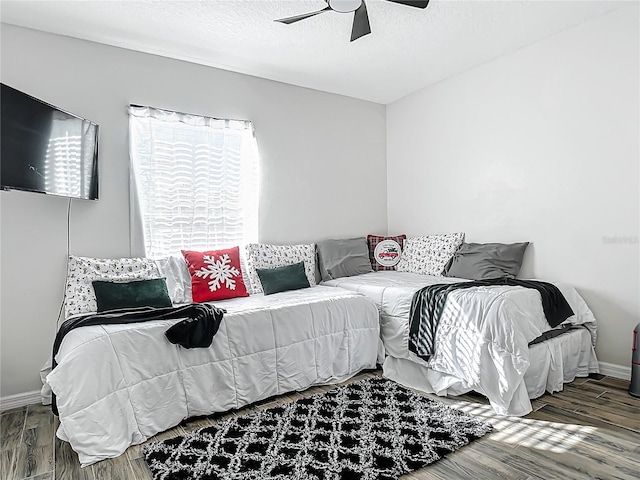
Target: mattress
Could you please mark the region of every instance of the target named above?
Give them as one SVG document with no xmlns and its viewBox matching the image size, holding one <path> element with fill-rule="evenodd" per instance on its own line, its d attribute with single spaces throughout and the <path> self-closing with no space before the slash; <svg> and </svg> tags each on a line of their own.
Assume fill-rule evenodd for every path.
<svg viewBox="0 0 640 480">
<path fill-rule="evenodd" d="M 398 376 L 392 370 L 392 365 L 417 365 L 428 369 L 421 389 L 430 393 L 455 394 L 473 390 L 486 395 L 497 413 L 503 415 L 524 415 L 532 411 L 524 376 L 533 363 L 539 360 L 532 356 L 527 344 L 551 328 L 544 315 L 539 293 L 535 290 L 509 286 L 477 287 L 451 292 L 445 305 L 436 339 L 436 355 L 427 363 L 408 350 L 409 315 L 412 298 L 416 291 L 427 285 L 467 281 L 462 279 L 414 274 L 405 272 L 385 271 L 333 280 L 323 283 L 362 293 L 373 300 L 380 311 L 381 337 L 387 358 L 382 366 L 386 376 Z M 597 365 L 594 347 L 596 339 L 596 321 L 592 313 L 574 288 L 566 284 L 556 283 L 574 311 L 574 315 L 563 322 L 577 326 L 582 326 L 591 346 L 588 352 L 590 366 Z M 411 363 L 397 362 L 398 358 Z"/>
<path fill-rule="evenodd" d="M 253 402 L 290 391 L 305 389 L 313 385 L 337 383 L 351 377 L 362 369 L 375 367 L 378 353 L 379 326 L 377 309 L 370 299 L 350 291 L 323 286 L 265 296 L 259 295 L 216 302 L 216 306 L 227 310 L 210 348 L 185 349 L 168 342 L 164 335 L 167 328 L 180 320 L 153 321 L 135 324 L 91 326 L 76 329 L 66 335 L 56 357 L 58 366 L 46 376 L 46 383 L 56 395 L 60 422 L 56 436 L 70 443 L 84 466 L 106 458 L 119 456 L 131 445 L 138 444 L 189 417 L 236 409 Z"/>
</svg>

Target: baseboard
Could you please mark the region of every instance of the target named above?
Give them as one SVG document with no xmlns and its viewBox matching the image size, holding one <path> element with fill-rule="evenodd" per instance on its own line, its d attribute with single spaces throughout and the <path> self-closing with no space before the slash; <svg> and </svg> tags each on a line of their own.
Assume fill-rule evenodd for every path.
<svg viewBox="0 0 640 480">
<path fill-rule="evenodd" d="M 26 392 L 18 394 L 0 397 L 0 411 L 3 411 L 11 409 L 28 405 L 41 403 L 41 394 L 40 390 L 33 390 L 35 391 Z"/>
<path fill-rule="evenodd" d="M 624 366 L 603 362 L 599 362 L 600 374 L 609 376 L 625 380 L 631 380 L 631 367 Z"/>
</svg>

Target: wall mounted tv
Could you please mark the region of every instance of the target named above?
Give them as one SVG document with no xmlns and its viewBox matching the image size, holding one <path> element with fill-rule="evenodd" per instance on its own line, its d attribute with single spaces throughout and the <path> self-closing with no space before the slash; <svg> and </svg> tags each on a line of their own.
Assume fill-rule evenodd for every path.
<svg viewBox="0 0 640 480">
<path fill-rule="evenodd" d="M 98 200 L 98 125 L 39 100 L 4 84 L 1 84 L 0 105 L 1 110 L 0 127 L 0 185 L 3 190 L 13 189 L 83 199 Z"/>
</svg>

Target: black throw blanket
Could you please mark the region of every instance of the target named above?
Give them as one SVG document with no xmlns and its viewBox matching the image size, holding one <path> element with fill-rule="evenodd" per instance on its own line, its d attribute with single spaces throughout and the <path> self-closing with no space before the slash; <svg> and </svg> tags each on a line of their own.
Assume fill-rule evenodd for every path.
<svg viewBox="0 0 640 480">
<path fill-rule="evenodd" d="M 412 302 L 410 316 L 409 350 L 425 360 L 429 360 L 435 352 L 435 337 L 440 320 L 449 292 L 457 290 L 481 286 L 519 286 L 537 290 L 541 296 L 543 310 L 549 325 L 554 329 L 574 313 L 559 289 L 554 285 L 544 282 L 528 280 L 520 280 L 508 278 L 499 278 L 449 284 L 438 284 L 425 287 L 415 293 Z"/>
<path fill-rule="evenodd" d="M 169 342 L 180 345 L 186 348 L 207 348 L 211 345 L 213 336 L 217 333 L 225 311 L 212 305 L 195 303 L 179 307 L 145 307 L 108 311 L 69 319 L 62 324 L 57 333 L 54 341 L 52 357 L 52 371 L 57 365 L 55 358 L 65 336 L 71 331 L 79 327 L 112 324 L 123 324 L 183 318 L 185 319 L 173 325 L 166 330 L 165 334 Z M 54 414 L 58 415 L 55 396 L 52 392 L 52 410 Z"/>
</svg>

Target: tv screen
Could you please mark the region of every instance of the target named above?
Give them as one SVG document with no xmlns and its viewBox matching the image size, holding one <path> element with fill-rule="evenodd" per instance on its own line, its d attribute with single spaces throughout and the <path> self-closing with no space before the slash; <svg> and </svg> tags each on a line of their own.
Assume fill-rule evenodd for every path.
<svg viewBox="0 0 640 480">
<path fill-rule="evenodd" d="M 0 123 L 0 178 L 1 188 L 28 191 L 75 198 L 98 200 L 98 125 L 87 120 L 66 112 L 4 84 L 1 84 L 0 99 L 1 114 Z"/>
</svg>

